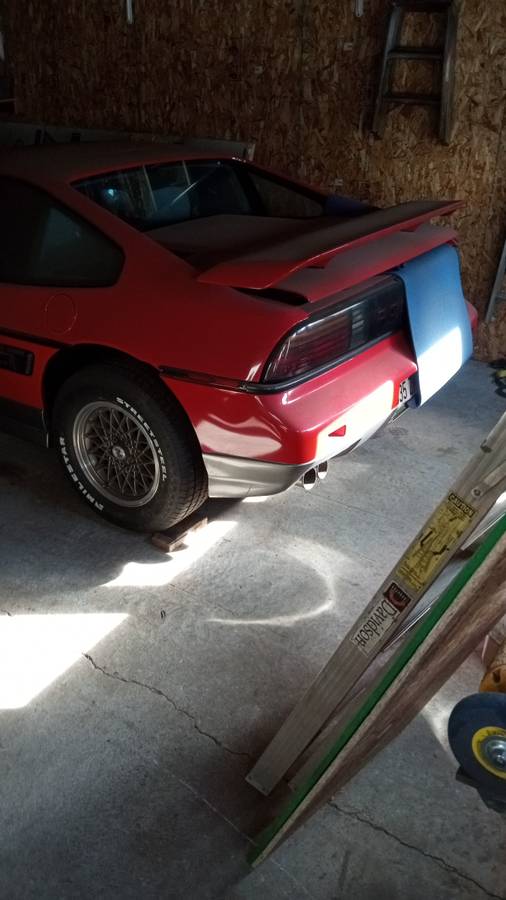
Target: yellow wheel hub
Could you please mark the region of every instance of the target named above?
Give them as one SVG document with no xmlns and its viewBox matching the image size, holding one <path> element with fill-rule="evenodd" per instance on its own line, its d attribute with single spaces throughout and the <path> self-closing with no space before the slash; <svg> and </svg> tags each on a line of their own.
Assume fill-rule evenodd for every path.
<svg viewBox="0 0 506 900">
<path fill-rule="evenodd" d="M 506 780 L 506 729 L 493 725 L 494 726 L 483 727 L 477 730 L 472 737 L 472 747 L 473 755 L 480 765 L 495 776 L 502 779 Z"/>
</svg>

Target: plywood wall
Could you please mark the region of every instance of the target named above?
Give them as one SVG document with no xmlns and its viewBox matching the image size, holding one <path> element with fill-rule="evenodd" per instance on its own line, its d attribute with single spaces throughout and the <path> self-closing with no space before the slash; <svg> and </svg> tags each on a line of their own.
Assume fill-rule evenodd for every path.
<svg viewBox="0 0 506 900">
<path fill-rule="evenodd" d="M 383 141 L 370 134 L 373 101 L 389 6 L 388 0 L 365 0 L 365 16 L 356 18 L 352 0 L 134 0 L 135 24 L 127 25 L 124 0 L 5 0 L 7 49 L 16 81 L 19 114 L 25 118 L 92 127 L 256 140 L 258 160 L 324 185 L 387 204 L 417 197 L 461 197 L 467 207 L 456 217 L 461 236 L 466 293 L 483 312 L 506 231 L 506 3 L 502 0 L 461 0 L 458 57 L 455 134 L 450 148 L 438 142 L 433 109 L 398 107 L 391 112 Z M 421 42 L 438 41 L 438 19 L 414 16 L 405 39 Z M 482 333 L 479 346 L 487 353 L 506 354 L 506 311 L 504 323 Z M 399 84 L 422 88 L 432 83 L 431 65 L 420 64 L 413 82 L 413 67 L 399 70 Z"/>
</svg>

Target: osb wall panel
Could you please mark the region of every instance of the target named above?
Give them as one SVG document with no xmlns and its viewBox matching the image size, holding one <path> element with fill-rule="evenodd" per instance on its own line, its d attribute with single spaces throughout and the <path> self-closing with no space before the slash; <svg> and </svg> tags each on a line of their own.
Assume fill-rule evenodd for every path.
<svg viewBox="0 0 506 900">
<path fill-rule="evenodd" d="M 450 148 L 438 142 L 436 112 L 427 108 L 395 107 L 389 114 L 384 139 L 376 140 L 369 130 L 389 7 L 389 0 L 365 0 L 365 16 L 356 18 L 351 0 L 134 0 L 135 24 L 127 25 L 123 0 L 5 0 L 7 48 L 15 77 L 19 114 L 26 119 L 44 119 L 52 123 L 252 140 L 257 142 L 256 159 L 324 185 L 389 205 L 415 197 L 460 197 L 466 201 L 465 210 L 454 217 L 461 233 L 464 284 L 467 294 L 483 311 L 493 278 L 501 244 L 506 234 L 506 3 L 502 0 L 460 0 L 455 133 Z M 414 63 L 398 65 L 396 87 L 429 90 L 434 86 L 434 66 Z M 410 42 L 435 43 L 441 38 L 438 18 L 416 15 L 407 22 L 404 38 Z M 479 345 L 488 348 L 485 331 Z"/>
<path fill-rule="evenodd" d="M 506 358 L 506 303 L 502 303 L 498 308 L 497 315 L 490 324 L 480 323 L 476 343 L 475 355 L 479 358 L 492 361 L 503 360 Z"/>
</svg>

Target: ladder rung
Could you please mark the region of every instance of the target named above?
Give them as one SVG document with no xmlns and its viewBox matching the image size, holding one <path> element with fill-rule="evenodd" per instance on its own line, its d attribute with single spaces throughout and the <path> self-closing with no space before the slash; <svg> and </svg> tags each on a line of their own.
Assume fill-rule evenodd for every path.
<svg viewBox="0 0 506 900">
<path fill-rule="evenodd" d="M 441 100 L 440 95 L 431 95 L 402 93 L 386 93 L 383 98 L 385 102 L 392 103 L 426 105 L 439 105 Z"/>
<path fill-rule="evenodd" d="M 398 46 L 388 53 L 389 59 L 403 59 L 414 60 L 418 59 L 423 60 L 432 60 L 443 61 L 443 49 L 434 47 L 424 47 Z"/>
<path fill-rule="evenodd" d="M 452 0 L 394 0 L 394 6 L 400 7 L 407 11 L 418 12 L 436 13 L 441 12 L 446 12 L 447 8 L 451 5 Z"/>
</svg>

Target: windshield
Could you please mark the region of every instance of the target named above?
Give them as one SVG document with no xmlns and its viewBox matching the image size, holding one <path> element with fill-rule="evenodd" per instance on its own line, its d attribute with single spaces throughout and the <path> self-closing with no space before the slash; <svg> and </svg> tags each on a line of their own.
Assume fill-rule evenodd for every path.
<svg viewBox="0 0 506 900">
<path fill-rule="evenodd" d="M 81 180 L 73 185 L 83 194 L 138 229 L 146 231 L 185 221 L 223 214 L 252 215 L 292 218 L 304 218 L 320 216 L 324 213 L 325 198 L 315 192 L 267 174 L 253 166 L 228 160 L 193 160 L 157 164 L 115 171 Z"/>
</svg>

